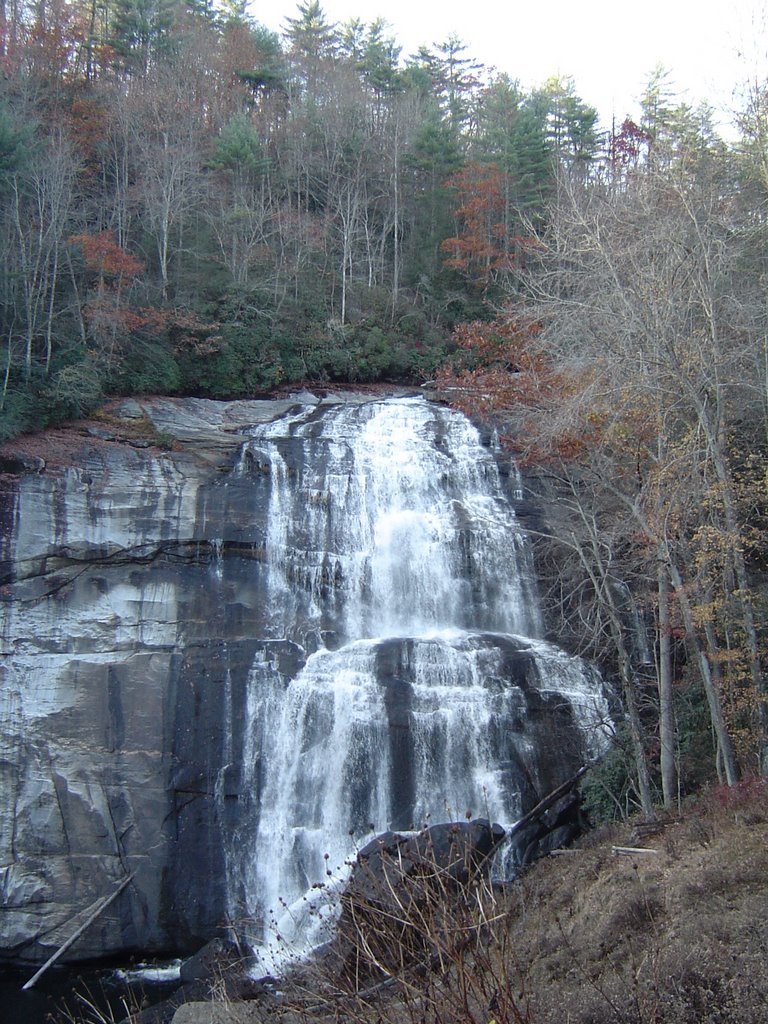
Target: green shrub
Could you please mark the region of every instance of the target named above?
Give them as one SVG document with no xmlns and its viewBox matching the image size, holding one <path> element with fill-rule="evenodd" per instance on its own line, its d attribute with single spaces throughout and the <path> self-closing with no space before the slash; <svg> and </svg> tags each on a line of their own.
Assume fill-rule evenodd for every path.
<svg viewBox="0 0 768 1024">
<path fill-rule="evenodd" d="M 57 420 L 81 417 L 92 411 L 102 402 L 104 395 L 102 375 L 94 362 L 87 357 L 82 361 L 65 366 L 53 373 L 43 390 L 43 394 L 51 400 L 52 418 Z"/>
<path fill-rule="evenodd" d="M 133 338 L 130 346 L 109 381 L 109 390 L 113 393 L 128 395 L 135 394 L 173 394 L 179 391 L 181 380 L 181 372 L 174 356 L 166 340 L 154 339 Z"/>
</svg>

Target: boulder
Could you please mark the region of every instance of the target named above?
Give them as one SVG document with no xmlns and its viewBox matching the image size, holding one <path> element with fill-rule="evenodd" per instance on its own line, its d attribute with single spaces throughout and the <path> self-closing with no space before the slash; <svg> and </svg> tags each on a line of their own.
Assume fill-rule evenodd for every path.
<svg viewBox="0 0 768 1024">
<path fill-rule="evenodd" d="M 222 978 L 228 978 L 245 973 L 252 958 L 247 956 L 240 945 L 222 938 L 214 938 L 181 964 L 180 979 L 182 983 L 205 981 L 213 983 Z"/>
<path fill-rule="evenodd" d="M 172 1019 L 172 1024 L 250 1024 L 250 1022 L 259 1022 L 263 1020 L 263 1012 L 252 1004 L 245 1003 L 213 1002 L 190 1002 L 182 1005 L 176 1010 Z"/>
<path fill-rule="evenodd" d="M 436 953 L 461 945 L 473 930 L 472 907 L 478 895 L 476 884 L 487 877 L 491 855 L 505 836 L 504 828 L 484 818 L 466 822 L 437 824 L 412 835 L 390 832 L 380 835 L 359 852 L 350 880 L 342 896 L 342 909 L 336 938 L 324 955 L 326 960 L 335 958 L 337 971 L 348 979 L 376 977 L 400 966 L 404 959 L 431 957 Z"/>
<path fill-rule="evenodd" d="M 412 835 L 388 831 L 378 836 L 359 851 L 353 873 L 342 899 L 344 903 L 364 900 L 391 905 L 394 889 L 406 894 L 412 892 L 414 880 L 434 878 L 442 886 L 465 885 L 487 866 L 489 857 L 506 834 L 502 827 L 485 819 L 476 819 L 472 821 L 436 824 Z"/>
<path fill-rule="evenodd" d="M 272 1004 L 275 997 L 274 980 L 270 978 L 257 979 L 250 974 L 253 961 L 237 944 L 221 938 L 214 938 L 183 963 L 180 972 L 181 984 L 163 1001 L 132 1014 L 123 1024 L 168 1024 L 175 1019 L 180 1008 L 191 1005 L 197 1008 L 189 1014 L 188 1020 L 218 1021 L 222 1008 L 228 1008 L 255 1000 Z"/>
</svg>

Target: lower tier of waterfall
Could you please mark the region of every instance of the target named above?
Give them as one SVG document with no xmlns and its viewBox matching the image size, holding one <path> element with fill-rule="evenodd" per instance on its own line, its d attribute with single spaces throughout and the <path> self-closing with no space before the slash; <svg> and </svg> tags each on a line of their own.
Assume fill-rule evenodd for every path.
<svg viewBox="0 0 768 1024">
<path fill-rule="evenodd" d="M 233 919 L 247 920 L 250 939 L 269 946 L 278 934 L 283 949 L 317 941 L 331 915 L 332 896 L 358 846 L 387 829 L 411 831 L 436 822 L 483 817 L 505 824 L 513 823 L 526 809 L 600 751 L 607 738 L 610 719 L 599 676 L 586 664 L 549 644 L 508 634 L 446 630 L 420 636 L 355 640 L 335 650 L 322 649 L 310 656 L 296 677 L 287 682 L 268 660 L 260 659 L 251 672 L 248 699 L 247 786 L 254 796 L 254 819 L 233 836 L 228 862 Z"/>
</svg>

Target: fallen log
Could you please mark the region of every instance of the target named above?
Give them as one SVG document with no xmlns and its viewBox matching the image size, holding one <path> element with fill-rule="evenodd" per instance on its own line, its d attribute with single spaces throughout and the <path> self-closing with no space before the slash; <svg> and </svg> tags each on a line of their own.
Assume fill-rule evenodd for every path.
<svg viewBox="0 0 768 1024">
<path fill-rule="evenodd" d="M 39 979 L 74 943 L 130 883 L 136 873 L 132 873 L 124 879 L 113 893 L 99 900 L 91 906 L 96 908 L 89 915 L 84 923 L 75 931 L 43 965 L 22 987 L 22 992 L 32 988 Z"/>
<path fill-rule="evenodd" d="M 654 855 L 659 853 L 658 849 L 613 846 L 612 849 L 613 854 L 618 855 L 637 855 L 650 854 Z"/>
<path fill-rule="evenodd" d="M 573 789 L 589 768 L 589 764 L 580 768 L 572 777 L 554 790 L 508 829 L 506 835 L 507 840 L 543 814 L 562 797 Z"/>
</svg>

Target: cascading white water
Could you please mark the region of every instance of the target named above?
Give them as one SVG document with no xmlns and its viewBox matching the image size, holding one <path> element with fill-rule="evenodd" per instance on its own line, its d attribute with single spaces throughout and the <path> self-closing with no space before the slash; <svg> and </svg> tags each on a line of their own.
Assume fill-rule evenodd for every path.
<svg viewBox="0 0 768 1024">
<path fill-rule="evenodd" d="M 481 444 L 477 431 L 464 417 L 414 398 L 331 408 L 318 420 L 312 410 L 287 429 L 283 420 L 257 429 L 243 453 L 243 466 L 268 466 L 273 485 L 266 543 L 275 633 L 281 636 L 287 620 L 333 628 L 349 639 L 387 635 L 408 635 L 448 627 L 479 628 L 538 635 L 540 623 L 532 585 L 532 571 L 524 540 L 500 480 L 493 454 Z"/>
<path fill-rule="evenodd" d="M 269 478 L 271 493 L 264 557 L 272 638 L 319 644 L 297 676 L 288 681 L 265 655 L 257 659 L 250 676 L 244 773 L 254 798 L 253 834 L 240 833 L 230 857 L 230 875 L 263 932 L 308 934 L 308 922 L 322 917 L 305 893 L 316 891 L 345 864 L 356 843 L 390 827 L 402 829 L 473 814 L 508 823 L 520 815 L 524 790 L 541 791 L 558 774 L 541 749 L 547 740 L 579 748 L 559 753 L 565 764 L 577 763 L 600 745 L 600 729 L 608 717 L 598 678 L 581 663 L 539 639 L 540 626 L 530 554 L 494 457 L 472 425 L 460 414 L 411 398 L 313 408 L 252 431 L 239 471 Z"/>
</svg>

